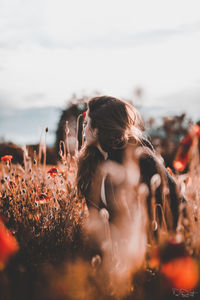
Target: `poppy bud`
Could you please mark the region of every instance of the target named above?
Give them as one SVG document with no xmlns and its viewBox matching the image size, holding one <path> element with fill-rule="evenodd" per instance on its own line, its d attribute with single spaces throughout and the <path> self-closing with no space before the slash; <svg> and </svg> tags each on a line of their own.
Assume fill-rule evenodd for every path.
<svg viewBox="0 0 200 300">
<path fill-rule="evenodd" d="M 15 238 L 9 231 L 5 226 L 1 220 L 0 221 L 0 267 L 2 267 L 3 268 L 5 263 L 8 261 L 9 257 L 17 251 L 19 247 L 18 248 L 18 244 Z"/>
<path fill-rule="evenodd" d="M 83 115 L 83 120 L 85 120 L 86 115 L 87 111 L 83 112 L 82 117 Z"/>
<path fill-rule="evenodd" d="M 47 173 L 50 174 L 51 177 L 55 177 L 58 173 L 58 169 L 56 167 L 52 167 Z"/>
<path fill-rule="evenodd" d="M 6 161 L 10 162 L 12 162 L 10 161 L 14 158 L 13 157 L 12 155 L 6 155 L 1 157 L 1 161 L 3 161 L 8 162 Z"/>
</svg>

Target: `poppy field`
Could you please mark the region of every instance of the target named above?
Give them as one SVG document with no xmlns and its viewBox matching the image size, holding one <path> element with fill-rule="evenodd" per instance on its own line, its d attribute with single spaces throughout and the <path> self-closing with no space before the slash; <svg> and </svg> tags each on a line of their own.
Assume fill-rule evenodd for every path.
<svg viewBox="0 0 200 300">
<path fill-rule="evenodd" d="M 132 167 L 136 170 L 134 178 L 127 176 L 126 188 L 119 189 L 119 199 L 122 204 L 126 202 L 132 216 L 128 219 L 123 205 L 122 207 L 122 217 L 117 227 L 110 226 L 108 221 L 109 215 L 106 209 L 102 209 L 98 214 L 94 213 L 89 216 L 85 200 L 78 197 L 75 182 L 77 166 L 77 154 L 71 155 L 67 153 L 63 145 L 58 164 L 54 166 L 45 165 L 45 147 L 40 147 L 39 153 L 35 152 L 33 157 L 29 157 L 25 147 L 23 151 L 24 155 L 24 165 L 12 163 L 13 156 L 8 154 L 1 157 L 0 170 L 0 299 L 47 299 L 51 300 L 78 299 L 171 299 L 200 299 L 200 189 L 200 168 L 197 136 L 193 135 L 190 140 L 190 159 L 187 159 L 187 172 L 181 172 L 186 160 L 187 151 L 180 150 L 175 163 L 175 170 L 168 169 L 176 182 L 180 193 L 184 195 L 186 201 L 180 204 L 179 213 L 179 219 L 176 233 L 169 231 L 165 225 L 165 216 L 163 212 L 163 226 L 158 226 L 155 212 L 155 218 L 152 223 L 148 220 L 145 201 L 148 192 L 145 186 L 139 183 L 139 170 L 136 159 L 133 166 L 129 160 L 122 166 L 108 164 L 104 168 L 113 175 L 113 180 L 120 180 L 120 176 L 131 173 Z M 155 187 L 159 185 L 159 176 L 152 178 L 152 183 Z"/>
</svg>

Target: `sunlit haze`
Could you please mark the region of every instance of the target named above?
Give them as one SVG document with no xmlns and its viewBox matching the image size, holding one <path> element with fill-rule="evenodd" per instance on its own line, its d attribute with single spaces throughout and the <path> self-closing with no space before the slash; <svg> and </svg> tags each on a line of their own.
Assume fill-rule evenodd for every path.
<svg viewBox="0 0 200 300">
<path fill-rule="evenodd" d="M 200 26 L 199 1 L 180 0 L 166 1 L 110 1 L 96 1 L 32 0 L 28 1 L 20 0 L 1 0 L 0 5 L 0 102 L 1 116 L 9 115 L 13 109 L 23 109 L 50 106 L 63 107 L 73 93 L 82 94 L 91 94 L 95 91 L 102 93 L 124 98 L 134 98 L 134 89 L 141 87 L 144 91 L 142 97 L 142 105 L 147 108 L 158 107 L 163 108 L 165 112 L 180 113 L 184 110 L 195 119 L 199 119 L 200 77 L 200 64 L 199 60 L 200 46 Z M 0 136 L 7 138 L 14 138 L 6 126 L 0 121 Z M 39 128 L 34 134 L 38 135 Z M 49 120 L 43 125 L 48 125 Z"/>
</svg>

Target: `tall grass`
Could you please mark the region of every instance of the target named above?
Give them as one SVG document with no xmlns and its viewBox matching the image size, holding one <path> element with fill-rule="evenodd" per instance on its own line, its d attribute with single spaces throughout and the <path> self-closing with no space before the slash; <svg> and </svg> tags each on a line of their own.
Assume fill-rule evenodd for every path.
<svg viewBox="0 0 200 300">
<path fill-rule="evenodd" d="M 17 268 L 19 274 L 24 272 L 28 274 L 30 267 L 37 271 L 37 276 L 33 279 L 38 283 L 39 279 L 45 280 L 45 285 L 38 284 L 34 289 L 35 299 L 151 299 L 154 293 L 154 299 L 168 297 L 171 291 L 167 290 L 165 282 L 172 288 L 167 277 L 162 274 L 162 266 L 165 262 L 161 258 L 168 244 L 172 245 L 172 258 L 179 257 L 177 245 L 183 244 L 188 254 L 180 255 L 198 259 L 200 248 L 200 168 L 197 144 L 194 143 L 192 157 L 187 174 L 178 174 L 174 175 L 180 193 L 184 194 L 186 199 L 180 206 L 180 215 L 176 233 L 172 234 L 167 227 L 166 217 L 168 213 L 164 208 L 160 208 L 162 213 L 162 225 L 158 225 L 157 218 L 157 205 L 155 201 L 155 190 L 160 184 L 160 178 L 158 174 L 151 179 L 152 195 L 152 213 L 153 219 L 149 220 L 146 204 L 148 192 L 147 186 L 140 182 L 140 170 L 138 166 L 139 153 L 133 158 L 128 152 L 124 165 L 120 166 L 114 163 L 107 163 L 102 166 L 102 173 L 110 175 L 117 186 L 117 201 L 120 212 L 118 220 L 112 224 L 108 223 L 109 215 L 107 209 L 102 209 L 99 214 L 95 211 L 89 215 L 84 199 L 78 198 L 75 181 L 77 165 L 77 152 L 73 155 L 69 155 L 65 145 L 69 148 L 68 142 L 61 142 L 59 155 L 61 159 L 57 166 L 46 166 L 46 145 L 41 141 L 38 154 L 34 152 L 34 157 L 30 158 L 27 153 L 26 147 L 23 148 L 24 154 L 24 165 L 15 165 L 10 161 L 2 161 L 0 165 L 1 184 L 0 189 L 0 212 L 7 220 L 6 226 L 18 240 L 20 249 L 18 253 L 11 260 L 4 272 Z M 193 285 L 189 285 L 188 294 L 198 286 L 198 280 L 199 264 L 196 275 L 191 273 L 190 278 L 196 276 Z M 8 286 L 3 284 L 2 288 L 8 299 L 13 299 L 7 291 Z M 146 282 L 151 282 L 152 290 L 156 287 L 159 291 L 149 292 Z M 14 280 L 8 271 L 6 277 L 8 282 Z M 192 267 L 190 271 L 194 273 L 196 269 Z M 24 279 L 20 281 L 23 289 Z M 66 139 L 69 131 L 66 127 Z M 27 298 L 21 294 L 21 299 Z M 175 242 L 171 243 L 172 238 Z"/>
</svg>

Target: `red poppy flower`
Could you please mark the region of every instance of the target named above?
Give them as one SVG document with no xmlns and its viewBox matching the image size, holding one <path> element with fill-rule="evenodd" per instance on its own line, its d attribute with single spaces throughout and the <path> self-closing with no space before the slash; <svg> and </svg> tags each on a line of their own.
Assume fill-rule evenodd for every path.
<svg viewBox="0 0 200 300">
<path fill-rule="evenodd" d="M 5 226 L 1 220 L 0 221 L 0 267 L 3 267 L 8 260 L 10 256 L 16 252 L 19 249 L 18 244 L 15 238 Z"/>
<path fill-rule="evenodd" d="M 173 176 L 174 176 L 174 174 L 171 168 L 169 167 L 166 168 L 170 175 Z"/>
<path fill-rule="evenodd" d="M 83 115 L 83 120 L 85 120 L 86 115 L 87 111 L 83 112 L 82 117 Z"/>
<path fill-rule="evenodd" d="M 180 144 L 174 163 L 173 161 L 173 166 L 176 170 L 180 171 L 184 171 L 188 162 L 189 156 L 189 152 L 193 143 L 193 139 L 189 132 L 189 134 L 185 137 L 183 139 Z"/>
<path fill-rule="evenodd" d="M 198 126 L 197 124 L 193 126 L 190 131 L 182 140 L 179 147 L 175 160 L 173 163 L 173 167 L 177 170 L 180 171 L 184 171 L 188 163 L 189 157 L 189 152 L 192 146 L 195 136 L 198 138 L 200 135 L 200 126 Z"/>
<path fill-rule="evenodd" d="M 160 256 L 161 266 L 160 271 L 166 278 L 173 288 L 189 290 L 194 289 L 198 283 L 199 277 L 198 267 L 196 261 L 191 257 L 189 255 L 183 242 L 179 242 L 175 239 L 172 239 L 166 243 L 160 250 Z"/>
<path fill-rule="evenodd" d="M 58 169 L 56 167 L 52 167 L 47 173 L 49 173 L 51 177 L 55 178 L 54 177 L 58 174 Z"/>
<path fill-rule="evenodd" d="M 5 162 L 9 161 L 10 162 L 13 158 L 13 156 L 11 155 L 6 155 L 1 157 L 1 161 L 5 161 Z"/>
<path fill-rule="evenodd" d="M 198 268 L 197 264 L 193 258 L 189 256 L 185 256 L 187 257 L 182 257 L 176 258 L 166 263 L 161 266 L 161 273 L 165 275 L 165 276 L 169 281 L 174 288 L 181 289 L 190 290 L 194 289 L 197 285 L 199 279 Z"/>
<path fill-rule="evenodd" d="M 39 204 L 45 204 L 49 202 L 50 198 L 50 197 L 43 193 L 41 194 L 36 198 L 36 202 Z"/>
<path fill-rule="evenodd" d="M 187 163 L 183 163 L 182 161 L 176 160 L 173 162 L 173 166 L 176 170 L 181 172 L 184 171 L 185 168 Z"/>
</svg>

